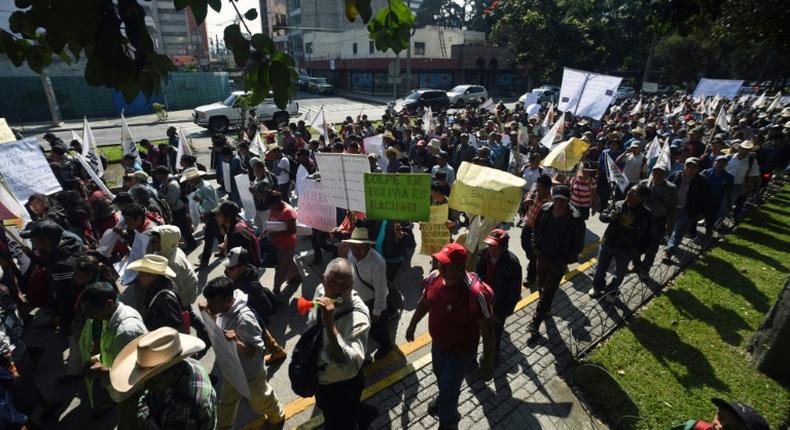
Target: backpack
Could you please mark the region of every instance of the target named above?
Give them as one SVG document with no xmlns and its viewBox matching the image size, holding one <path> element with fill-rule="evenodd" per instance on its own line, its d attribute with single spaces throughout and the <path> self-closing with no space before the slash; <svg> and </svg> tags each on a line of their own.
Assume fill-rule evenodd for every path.
<svg viewBox="0 0 790 430">
<path fill-rule="evenodd" d="M 262 263 L 261 254 L 261 249 L 260 238 L 255 232 L 245 221 L 240 219 L 235 225 L 234 228 L 245 231 L 249 234 L 253 243 L 251 249 L 247 249 L 250 256 L 250 263 L 257 267 L 260 267 Z"/>
<path fill-rule="evenodd" d="M 322 345 L 322 336 L 324 327 L 321 317 L 321 311 L 319 307 L 316 324 L 308 328 L 300 338 L 294 348 L 291 354 L 291 359 L 288 369 L 288 374 L 291 385 L 292 391 L 301 397 L 308 398 L 314 396 L 316 392 L 318 384 L 318 373 L 321 369 L 318 365 L 318 360 Z M 335 321 L 342 317 L 352 313 L 355 309 L 351 308 L 335 314 Z"/>
</svg>

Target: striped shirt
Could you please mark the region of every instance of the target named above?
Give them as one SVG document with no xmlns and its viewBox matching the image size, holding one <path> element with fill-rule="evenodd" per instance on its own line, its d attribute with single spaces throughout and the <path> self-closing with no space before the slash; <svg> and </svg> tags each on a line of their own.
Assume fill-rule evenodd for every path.
<svg viewBox="0 0 790 430">
<path fill-rule="evenodd" d="M 533 201 L 530 206 L 526 213 L 526 226 L 533 227 L 538 214 L 543 204 L 547 202 L 550 198 L 541 198 L 537 190 L 532 190 L 528 196 L 528 199 Z"/>
<path fill-rule="evenodd" d="M 592 194 L 595 187 L 595 183 L 592 178 L 588 178 L 576 176 L 577 177 L 572 178 L 570 183 L 571 193 L 570 203 L 580 208 L 590 207 L 592 203 Z"/>
</svg>

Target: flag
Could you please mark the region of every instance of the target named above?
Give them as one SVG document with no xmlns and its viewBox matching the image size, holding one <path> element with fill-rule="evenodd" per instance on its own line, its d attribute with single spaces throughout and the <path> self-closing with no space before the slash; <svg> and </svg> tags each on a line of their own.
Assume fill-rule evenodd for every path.
<svg viewBox="0 0 790 430">
<path fill-rule="evenodd" d="M 781 109 L 782 106 L 781 99 L 782 94 L 779 91 L 767 109 L 767 112 L 771 112 L 778 109 Z"/>
<path fill-rule="evenodd" d="M 262 158 L 265 154 L 265 147 L 262 141 L 259 133 L 255 133 L 255 135 L 250 144 L 249 148 L 250 152 Z"/>
<path fill-rule="evenodd" d="M 81 154 L 93 168 L 94 172 L 100 177 L 102 177 L 104 173 L 104 169 L 99 156 L 98 146 L 97 145 L 96 140 L 87 120 L 87 117 L 84 117 L 83 124 L 83 129 L 81 142 L 82 144 L 82 150 Z"/>
<path fill-rule="evenodd" d="M 324 136 L 327 140 L 329 137 L 327 129 L 328 125 L 325 118 L 325 114 L 323 104 L 320 109 L 315 115 L 310 126 L 314 129 L 318 130 L 320 134 Z"/>
<path fill-rule="evenodd" d="M 122 109 L 121 116 L 121 142 L 123 150 L 123 155 L 131 154 L 135 156 L 137 162 L 141 162 L 139 153 L 136 142 L 132 135 L 131 131 L 125 118 Z"/>
<path fill-rule="evenodd" d="M 628 179 L 622 172 L 611 157 L 611 154 L 607 154 L 606 161 L 607 159 L 607 166 L 609 182 L 617 184 L 623 193 L 630 183 Z"/>
<path fill-rule="evenodd" d="M 672 113 L 672 111 L 670 107 L 670 103 L 668 100 L 665 104 L 665 116 L 670 116 Z"/>
<path fill-rule="evenodd" d="M 541 124 L 541 130 L 544 132 L 550 128 L 553 124 L 554 116 L 554 107 L 552 102 L 550 102 L 547 112 L 547 114 L 544 118 L 543 122 Z"/>
<path fill-rule="evenodd" d="M 706 98 L 702 98 L 697 104 L 696 113 L 700 114 L 704 114 L 703 115 L 707 113 L 707 107 Z"/>
<path fill-rule="evenodd" d="M 649 161 L 659 156 L 659 152 L 661 151 L 661 145 L 658 136 L 655 136 L 653 140 L 649 143 L 646 149 L 646 159 Z"/>
<path fill-rule="evenodd" d="M 0 180 L 0 220 L 7 221 L 14 224 L 21 230 L 28 223 L 32 221 L 27 210 L 25 209 L 23 205 L 7 187 L 4 181 Z"/>
<path fill-rule="evenodd" d="M 708 114 L 710 115 L 714 113 L 720 102 L 721 101 L 721 97 L 717 94 L 710 103 L 709 108 Z"/>
<path fill-rule="evenodd" d="M 179 136 L 179 139 L 177 153 L 176 157 L 177 165 L 180 165 L 181 157 L 185 155 L 193 155 L 192 149 L 187 141 L 185 132 L 182 127 L 178 132 Z"/>
<path fill-rule="evenodd" d="M 672 113 L 673 116 L 681 115 L 685 108 L 685 102 L 681 102 L 675 109 Z"/>
<path fill-rule="evenodd" d="M 740 97 L 737 102 L 737 105 L 742 105 L 746 103 L 749 99 L 750 97 L 751 96 L 747 94 Z"/>
<path fill-rule="evenodd" d="M 727 119 L 725 111 L 723 107 L 719 110 L 715 125 L 719 127 L 722 131 L 727 132 L 729 132 L 729 120 Z"/>
<path fill-rule="evenodd" d="M 763 94 L 759 96 L 757 100 L 752 104 L 752 109 L 756 109 L 762 107 L 766 101 L 767 97 L 767 92 L 764 92 Z"/>
<path fill-rule="evenodd" d="M 629 115 L 638 115 L 641 113 L 642 109 L 642 99 L 640 98 L 638 102 L 634 107 L 630 113 Z"/>
<path fill-rule="evenodd" d="M 491 113 L 497 114 L 497 109 L 498 103 L 493 103 L 493 100 L 491 104 L 491 105 L 487 107 L 487 110 Z M 489 100 L 491 100 L 490 98 Z"/>
<path fill-rule="evenodd" d="M 433 128 L 432 125 L 433 118 L 432 111 L 430 107 L 427 107 L 422 118 L 422 128 L 426 135 L 430 133 L 431 129 Z"/>
<path fill-rule="evenodd" d="M 310 124 L 311 120 L 312 119 L 310 115 L 311 115 L 313 108 L 311 107 L 310 106 L 304 116 L 303 120 L 305 123 L 306 124 Z"/>
<path fill-rule="evenodd" d="M 554 146 L 554 147 L 547 155 L 542 162 L 543 167 L 551 167 L 564 172 L 573 170 L 574 168 L 584 155 L 590 145 L 587 141 L 577 138 L 572 138 Z"/>
<path fill-rule="evenodd" d="M 564 120 L 558 120 L 555 124 L 543 138 L 542 138 L 540 143 L 547 148 L 551 149 L 555 141 L 562 138 L 564 126 Z"/>
<path fill-rule="evenodd" d="M 489 98 L 480 106 L 481 109 L 485 109 L 487 110 L 492 106 L 494 105 L 493 99 Z"/>
</svg>

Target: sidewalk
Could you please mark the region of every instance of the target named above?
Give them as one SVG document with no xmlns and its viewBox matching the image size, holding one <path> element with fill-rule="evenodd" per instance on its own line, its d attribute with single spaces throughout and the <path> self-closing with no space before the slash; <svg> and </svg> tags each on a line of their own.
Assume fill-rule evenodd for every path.
<svg viewBox="0 0 790 430">
<path fill-rule="evenodd" d="M 610 303 L 607 297 L 592 300 L 588 295 L 597 260 L 593 257 L 568 273 L 555 297 L 551 315 L 541 328 L 541 341 L 534 349 L 527 346 L 528 333 L 526 328 L 538 299 L 538 294 L 523 290 L 525 297 L 518 303 L 515 314 L 507 319 L 507 334 L 503 339 L 502 359 L 496 368 L 494 380 L 485 384 L 469 375 L 459 400 L 459 409 L 462 419 L 458 429 L 494 428 L 499 429 L 602 429 L 608 427 L 593 416 L 583 400 L 573 390 L 573 373 L 576 360 L 621 326 L 630 315 L 646 303 L 687 265 L 716 241 L 699 235 L 695 241 L 686 239 L 679 253 L 680 263 L 669 266 L 657 263 L 651 270 L 651 279 L 644 283 L 634 274 L 628 274 L 620 289 L 620 296 Z M 427 412 L 428 402 L 439 394 L 431 367 L 430 338 L 427 334 L 415 340 L 418 349 L 412 350 L 409 344 L 400 346 L 406 353 L 408 362 L 385 379 L 368 386 L 362 396 L 367 403 L 380 409 L 381 415 L 373 422 L 372 429 L 430 429 L 438 427 L 438 420 Z M 324 418 L 304 399 L 303 411 L 290 417 L 287 428 L 311 429 L 320 427 Z M 244 429 L 254 428 L 255 422 L 244 425 Z M 659 252 L 656 261 L 660 262 L 664 252 Z"/>
<path fill-rule="evenodd" d="M 27 133 L 64 132 L 73 130 L 81 132 L 83 128 L 83 119 L 69 119 L 56 126 L 49 122 L 22 123 L 18 124 L 9 124 L 15 128 L 19 128 L 22 132 Z M 168 118 L 162 122 L 158 120 L 156 114 L 149 114 L 126 117 L 127 123 L 131 126 L 157 125 L 192 121 L 192 109 L 184 109 L 186 110 L 168 111 Z M 114 128 L 122 126 L 120 116 L 107 118 L 89 118 L 89 123 L 92 130 Z"/>
<path fill-rule="evenodd" d="M 385 105 L 393 100 L 392 94 L 386 95 L 382 95 L 378 94 L 374 95 L 344 90 L 336 90 L 335 95 L 340 97 L 359 102 L 375 104 L 381 105 Z"/>
</svg>

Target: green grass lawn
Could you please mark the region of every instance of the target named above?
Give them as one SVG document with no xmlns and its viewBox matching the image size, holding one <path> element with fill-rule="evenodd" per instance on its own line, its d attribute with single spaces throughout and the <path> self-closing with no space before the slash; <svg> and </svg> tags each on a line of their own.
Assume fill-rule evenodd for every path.
<svg viewBox="0 0 790 430">
<path fill-rule="evenodd" d="M 753 368 L 745 347 L 750 337 L 775 301 L 787 278 L 790 267 L 790 188 L 785 187 L 761 209 L 749 215 L 742 225 L 709 253 L 693 264 L 669 287 L 590 356 L 587 362 L 603 366 L 614 376 L 620 387 L 589 371 L 589 365 L 577 368 L 577 380 L 587 400 L 614 427 L 622 415 L 637 415 L 641 418 L 635 428 L 665 429 L 689 419 L 711 419 L 716 409 L 709 400 L 714 396 L 751 404 L 767 418 L 772 429 L 787 421 L 790 411 L 790 390 Z M 622 420 L 619 428 L 630 428 L 628 420 Z"/>
<path fill-rule="evenodd" d="M 118 145 L 102 146 L 99 147 L 99 152 L 103 155 L 108 158 L 108 163 L 112 164 L 120 162 L 123 156 L 123 148 L 119 143 Z M 159 139 L 150 141 L 155 145 L 159 145 L 160 143 L 167 142 L 167 139 Z M 145 148 L 138 145 L 138 151 L 145 151 Z"/>
</svg>

